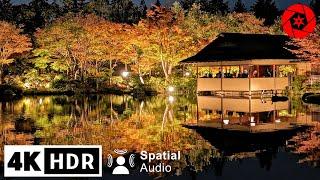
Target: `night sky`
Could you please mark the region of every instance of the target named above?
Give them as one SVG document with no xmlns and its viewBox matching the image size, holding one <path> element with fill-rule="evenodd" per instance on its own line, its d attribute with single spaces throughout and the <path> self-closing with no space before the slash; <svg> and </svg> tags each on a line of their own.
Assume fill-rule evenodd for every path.
<svg viewBox="0 0 320 180">
<path fill-rule="evenodd" d="M 275 0 L 275 1 L 277 5 L 280 9 L 284 9 L 290 5 L 298 2 L 303 3 L 307 3 L 308 5 L 311 0 Z M 256 0 L 243 0 L 248 9 Z M 23 3 L 27 3 L 31 0 L 12 0 L 12 2 L 16 4 Z M 145 0 L 148 6 L 149 6 L 157 0 Z M 237 1 L 228 0 L 229 4 L 230 7 L 233 8 L 234 4 Z M 176 0 L 162 0 L 160 1 L 167 3 L 165 4 L 169 4 L 175 1 Z M 134 2 L 138 3 L 141 1 L 139 0 L 133 0 Z"/>
</svg>

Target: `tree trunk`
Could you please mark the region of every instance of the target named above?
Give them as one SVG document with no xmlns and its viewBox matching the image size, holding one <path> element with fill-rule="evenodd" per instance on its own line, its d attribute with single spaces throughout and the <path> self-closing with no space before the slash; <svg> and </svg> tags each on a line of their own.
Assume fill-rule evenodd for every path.
<svg viewBox="0 0 320 180">
<path fill-rule="evenodd" d="M 96 68 L 96 90 L 97 92 L 99 88 L 98 75 L 99 70 L 98 69 L 98 62 L 97 60 L 95 64 Z"/>
<path fill-rule="evenodd" d="M 0 70 L 0 85 L 2 84 L 2 80 L 3 72 L 2 74 L 3 70 L 3 65 L 1 65 Z"/>
<path fill-rule="evenodd" d="M 110 60 L 109 63 L 109 69 L 110 67 L 109 74 L 109 84 L 111 87 L 112 83 L 112 60 Z"/>
</svg>

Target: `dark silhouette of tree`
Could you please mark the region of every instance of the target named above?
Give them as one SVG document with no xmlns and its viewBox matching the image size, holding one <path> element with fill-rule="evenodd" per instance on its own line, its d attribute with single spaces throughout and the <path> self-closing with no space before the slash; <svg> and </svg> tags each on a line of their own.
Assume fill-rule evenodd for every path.
<svg viewBox="0 0 320 180">
<path fill-rule="evenodd" d="M 86 5 L 85 10 L 86 8 L 86 13 L 93 13 L 97 15 L 98 16 L 102 17 L 106 19 L 108 19 L 110 14 L 111 9 L 109 0 L 93 0 Z"/>
<path fill-rule="evenodd" d="M 156 7 L 161 7 L 162 5 L 159 0 L 156 0 L 154 4 L 152 4 L 150 10 L 154 11 L 155 9 L 156 11 Z"/>
<path fill-rule="evenodd" d="M 83 10 L 85 6 L 85 0 L 64 0 L 62 1 L 64 12 L 65 13 L 71 12 L 76 13 L 83 11 Z"/>
<path fill-rule="evenodd" d="M 194 3 L 200 5 L 202 11 L 204 11 L 208 12 L 212 14 L 224 14 L 228 13 L 229 10 L 228 3 L 223 0 L 183 0 L 181 3 L 183 8 L 186 10 L 190 9 Z"/>
<path fill-rule="evenodd" d="M 210 2 L 209 0 L 208 6 L 205 7 L 205 11 L 210 12 L 212 14 L 224 14 L 228 13 L 229 9 L 228 7 L 228 3 L 223 0 L 211 0 Z"/>
<path fill-rule="evenodd" d="M 241 13 L 246 12 L 247 11 L 244 4 L 243 4 L 241 0 L 237 0 L 236 4 L 235 2 L 234 12 Z"/>
<path fill-rule="evenodd" d="M 141 0 L 139 8 L 140 16 L 140 18 L 145 18 L 147 13 L 147 9 L 148 9 L 146 5 L 145 0 Z"/>
<path fill-rule="evenodd" d="M 315 13 L 317 17 L 318 22 L 320 19 L 320 0 L 312 0 L 310 4 L 310 5 Z"/>
<path fill-rule="evenodd" d="M 133 0 L 112 0 L 110 4 L 111 8 L 110 16 L 109 19 L 114 22 L 127 23 L 134 23 L 138 22 L 140 18 L 139 15 L 139 7 L 136 6 L 132 1 Z"/>
<path fill-rule="evenodd" d="M 156 0 L 155 6 L 161 6 L 160 0 Z"/>
<path fill-rule="evenodd" d="M 12 5 L 10 1 L 11 0 L 0 0 L 0 20 L 8 21 L 12 21 L 13 15 L 12 17 L 13 13 L 12 15 L 13 11 L 12 13 L 13 8 L 12 10 Z"/>
<path fill-rule="evenodd" d="M 181 3 L 183 9 L 187 10 L 191 8 L 194 3 L 197 3 L 197 0 L 183 0 Z"/>
<path fill-rule="evenodd" d="M 257 18 L 261 18 L 265 19 L 264 25 L 270 25 L 274 24 L 275 20 L 278 16 L 279 15 L 279 11 L 275 4 L 276 3 L 272 0 L 257 0 L 255 4 L 251 7 L 251 9 Z"/>
<path fill-rule="evenodd" d="M 54 2 L 50 3 L 48 1 L 44 0 L 32 0 L 28 5 L 24 4 L 17 5 L 13 6 L 13 15 L 15 24 L 20 26 L 23 27 L 24 32 L 30 34 L 32 34 L 38 28 L 44 27 L 47 23 L 49 23 L 54 20 L 58 17 L 62 15 L 62 13 L 58 4 Z"/>
</svg>

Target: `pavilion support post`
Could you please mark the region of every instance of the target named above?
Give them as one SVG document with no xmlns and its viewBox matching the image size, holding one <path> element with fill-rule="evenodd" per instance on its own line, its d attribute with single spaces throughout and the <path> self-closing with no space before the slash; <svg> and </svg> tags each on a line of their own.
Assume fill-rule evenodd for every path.
<svg viewBox="0 0 320 180">
<path fill-rule="evenodd" d="M 224 75 L 222 63 L 221 62 L 220 67 L 221 76 L 220 79 L 221 91 L 223 94 L 223 81 Z"/>
<path fill-rule="evenodd" d="M 224 114 L 224 103 L 223 105 L 224 98 L 225 97 L 221 96 L 221 128 L 224 128 L 224 122 L 223 122 L 225 117 Z"/>
<path fill-rule="evenodd" d="M 196 67 L 196 71 L 197 85 L 196 98 L 197 96 L 197 105 L 196 112 L 197 114 L 196 113 L 197 121 L 197 125 L 199 122 L 199 108 L 198 93 L 198 84 L 199 72 L 199 68 L 197 63 Z"/>
<path fill-rule="evenodd" d="M 199 68 L 197 63 L 196 68 L 196 73 L 197 83 L 197 87 L 196 94 L 198 94 L 198 90 L 199 86 L 198 88 L 199 74 Z"/>
<path fill-rule="evenodd" d="M 252 94 L 251 87 L 251 70 L 252 66 L 249 65 L 249 69 L 248 67 L 249 71 L 248 69 L 249 73 L 248 71 L 249 83 L 249 94 L 250 98 Z"/>
<path fill-rule="evenodd" d="M 273 65 L 273 75 L 274 85 L 275 95 L 277 95 L 276 82 L 276 65 Z"/>
</svg>

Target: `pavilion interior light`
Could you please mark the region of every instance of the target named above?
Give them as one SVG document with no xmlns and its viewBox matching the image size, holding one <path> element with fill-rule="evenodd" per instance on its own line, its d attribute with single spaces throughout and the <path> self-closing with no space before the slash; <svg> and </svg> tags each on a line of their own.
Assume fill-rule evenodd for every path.
<svg viewBox="0 0 320 180">
<path fill-rule="evenodd" d="M 185 75 L 187 77 L 188 77 L 192 74 L 190 72 L 186 72 Z"/>
<path fill-rule="evenodd" d="M 254 119 L 253 115 L 251 118 L 250 116 L 250 122 L 253 123 L 255 122 Z"/>
<path fill-rule="evenodd" d="M 277 123 L 281 123 L 281 119 L 276 119 L 275 122 Z"/>
<path fill-rule="evenodd" d="M 230 120 L 227 119 L 223 120 L 223 123 L 226 125 L 230 124 L 229 123 L 229 121 Z"/>
</svg>

